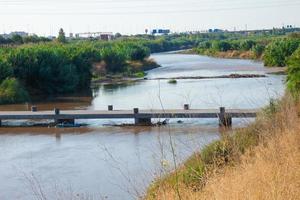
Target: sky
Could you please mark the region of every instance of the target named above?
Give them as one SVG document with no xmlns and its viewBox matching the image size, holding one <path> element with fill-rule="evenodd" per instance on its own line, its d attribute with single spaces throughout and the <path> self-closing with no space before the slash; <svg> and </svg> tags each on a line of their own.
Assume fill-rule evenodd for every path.
<svg viewBox="0 0 300 200">
<path fill-rule="evenodd" d="M 169 29 L 173 32 L 198 31 L 206 30 L 212 28 L 217 28 L 227 30 L 244 30 L 263 29 L 291 25 L 300 27 L 300 19 L 299 15 L 300 7 L 300 0 L 0 0 L 0 33 L 8 33 L 12 31 L 25 31 L 31 33 L 35 33 L 42 36 L 57 35 L 59 28 L 63 28 L 66 33 L 97 32 L 119 32 L 123 34 L 133 34 L 144 33 L 146 29 L 153 29 L 162 28 Z"/>
</svg>

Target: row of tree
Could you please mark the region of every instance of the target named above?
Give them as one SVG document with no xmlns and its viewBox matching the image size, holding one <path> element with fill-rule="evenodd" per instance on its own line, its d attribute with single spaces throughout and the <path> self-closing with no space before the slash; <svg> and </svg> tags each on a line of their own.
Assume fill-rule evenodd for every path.
<svg viewBox="0 0 300 200">
<path fill-rule="evenodd" d="M 19 45 L 29 43 L 33 43 L 50 42 L 51 40 L 51 39 L 44 37 L 40 37 L 36 35 L 27 36 L 23 37 L 19 35 L 15 34 L 8 38 L 4 38 L 4 37 L 0 35 L 0 46 L 7 45 Z"/>
<path fill-rule="evenodd" d="M 93 73 L 94 65 L 99 64 L 105 68 L 105 72 L 110 74 L 128 72 L 128 73 L 135 72 L 140 69 L 133 68 L 130 64 L 131 61 L 142 62 L 149 57 L 151 52 L 158 52 L 186 48 L 192 44 L 192 40 L 180 37 L 164 39 L 166 38 L 155 39 L 143 38 L 123 38 L 119 40 L 109 42 L 99 41 L 87 41 L 59 42 L 55 41 L 46 43 L 28 44 L 13 46 L 8 46 L 0 48 L 0 103 L 12 103 L 23 102 L 33 95 L 41 95 L 50 96 L 77 92 L 89 89 Z"/>
<path fill-rule="evenodd" d="M 197 52 L 202 53 L 214 54 L 220 52 L 237 51 L 241 52 L 250 51 L 255 59 L 259 59 L 257 58 L 262 58 L 264 62 L 265 66 L 271 66 L 283 67 L 287 65 L 287 60 L 296 50 L 300 44 L 300 38 L 294 37 L 282 37 L 278 38 L 272 38 L 244 39 L 214 40 L 204 41 L 199 43 L 196 49 Z"/>
</svg>

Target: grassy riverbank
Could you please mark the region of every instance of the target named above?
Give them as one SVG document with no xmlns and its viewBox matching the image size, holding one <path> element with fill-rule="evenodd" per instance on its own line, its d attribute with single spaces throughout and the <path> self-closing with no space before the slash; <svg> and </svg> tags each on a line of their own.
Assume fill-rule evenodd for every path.
<svg viewBox="0 0 300 200">
<path fill-rule="evenodd" d="M 298 189 L 300 174 L 297 168 L 300 164 L 299 155 L 300 136 L 299 113 L 300 109 L 299 105 L 295 104 L 291 97 L 284 97 L 281 101 L 274 103 L 260 113 L 255 123 L 245 128 L 223 133 L 221 139 L 207 146 L 201 151 L 195 154 L 182 165 L 172 173 L 156 180 L 149 189 L 145 199 L 151 200 L 164 199 L 253 199 L 296 199 L 300 194 Z"/>
</svg>

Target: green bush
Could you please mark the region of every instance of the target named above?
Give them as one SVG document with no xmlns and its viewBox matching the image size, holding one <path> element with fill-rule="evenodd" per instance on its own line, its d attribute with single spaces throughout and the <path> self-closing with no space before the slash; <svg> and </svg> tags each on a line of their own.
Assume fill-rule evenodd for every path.
<svg viewBox="0 0 300 200">
<path fill-rule="evenodd" d="M 141 45 L 135 45 L 132 49 L 131 47 L 130 55 L 130 59 L 133 60 L 137 60 L 141 61 L 150 56 L 150 50 L 147 48 Z"/>
<path fill-rule="evenodd" d="M 8 77 L 14 76 L 13 75 L 13 70 L 11 66 L 5 61 L 1 60 L 1 57 L 0 59 L 0 83 Z"/>
<path fill-rule="evenodd" d="M 124 51 L 119 47 L 112 47 L 108 48 L 103 48 L 101 51 L 101 56 L 102 58 L 105 62 L 107 71 L 112 72 L 121 72 L 125 70 L 126 60 L 126 55 Z"/>
<path fill-rule="evenodd" d="M 231 44 L 229 42 L 225 41 L 214 41 L 212 44 L 212 48 L 215 50 L 225 52 L 229 50 L 231 50 Z"/>
<path fill-rule="evenodd" d="M 6 78 L 0 85 L 0 104 L 17 103 L 22 103 L 28 101 L 29 97 L 29 96 L 26 90 L 24 90 L 20 83 L 19 83 L 17 79 L 13 78 Z"/>
<path fill-rule="evenodd" d="M 265 66 L 275 66 L 282 67 L 286 66 L 288 57 L 291 56 L 298 47 L 299 45 L 299 40 L 297 39 L 279 39 L 281 40 L 276 40 L 267 46 L 265 51 L 264 58 L 264 62 Z"/>
<path fill-rule="evenodd" d="M 289 90 L 295 95 L 299 95 L 300 91 L 300 47 L 299 47 L 290 58 L 288 61 L 288 74 L 287 85 Z"/>
<path fill-rule="evenodd" d="M 249 51 L 250 50 L 255 46 L 256 42 L 252 40 L 245 40 L 241 42 L 240 45 L 240 49 L 245 51 Z"/>
<path fill-rule="evenodd" d="M 264 52 L 265 48 L 265 46 L 261 44 L 256 44 L 256 45 L 252 47 L 252 50 L 256 58 L 257 58 L 261 57 Z"/>
</svg>

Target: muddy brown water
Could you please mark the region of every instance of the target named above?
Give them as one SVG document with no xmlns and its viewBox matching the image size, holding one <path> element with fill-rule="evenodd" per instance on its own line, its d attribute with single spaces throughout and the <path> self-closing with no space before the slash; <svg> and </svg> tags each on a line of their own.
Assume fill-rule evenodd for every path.
<svg viewBox="0 0 300 200">
<path fill-rule="evenodd" d="M 207 144 L 219 138 L 218 122 L 214 119 L 182 119 L 183 123 L 178 125 L 177 120 L 171 120 L 169 126 L 159 127 L 114 127 L 115 124 L 132 123 L 131 119 L 125 120 L 79 120 L 75 123 L 85 123 L 86 127 L 65 129 L 33 127 L 29 128 L 12 127 L 8 128 L 0 128 L 0 200 L 23 199 L 28 200 L 37 199 L 72 199 L 72 197 L 87 199 L 135 199 L 144 194 L 145 190 L 154 179 L 172 170 L 174 165 L 172 147 L 175 149 L 176 162 L 180 163 L 187 158 L 194 152 L 202 148 Z M 66 109 L 107 109 L 107 105 L 113 104 L 115 109 L 131 109 L 135 107 L 147 109 L 182 109 L 184 104 L 189 103 L 192 108 L 216 108 L 223 106 L 230 108 L 259 108 L 269 103 L 270 99 L 279 97 L 283 94 L 285 76 L 277 75 L 268 75 L 264 78 L 179 80 L 176 84 L 168 84 L 168 80 L 146 80 L 128 84 L 110 85 L 101 85 L 93 90 L 93 97 L 64 97 L 54 101 L 38 102 L 33 103 L 41 110 L 51 110 L 55 108 Z M 263 67 L 262 63 L 245 60 L 216 59 L 204 56 L 164 53 L 151 56 L 163 67 L 149 71 L 147 77 L 151 79 L 185 76 L 217 76 L 233 74 L 267 74 L 269 70 Z M 0 106 L 0 110 L 30 110 L 31 104 Z M 252 120 L 241 119 L 233 121 L 234 128 L 244 126 Z M 32 124 L 32 121 L 4 121 L 4 125 Z"/>
</svg>

